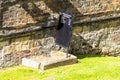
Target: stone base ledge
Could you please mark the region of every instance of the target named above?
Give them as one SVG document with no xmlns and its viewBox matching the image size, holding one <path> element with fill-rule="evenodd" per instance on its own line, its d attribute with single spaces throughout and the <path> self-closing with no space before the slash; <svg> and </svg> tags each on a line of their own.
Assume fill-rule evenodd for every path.
<svg viewBox="0 0 120 80">
<path fill-rule="evenodd" d="M 36 68 L 37 69 L 44 70 L 56 67 L 61 66 L 68 65 L 72 64 L 77 63 L 77 57 L 71 54 L 67 54 L 71 56 L 67 57 L 66 58 L 66 53 L 58 51 L 51 51 L 51 56 L 39 55 L 41 56 L 35 56 L 27 57 L 22 59 L 22 65 L 29 67 Z"/>
</svg>

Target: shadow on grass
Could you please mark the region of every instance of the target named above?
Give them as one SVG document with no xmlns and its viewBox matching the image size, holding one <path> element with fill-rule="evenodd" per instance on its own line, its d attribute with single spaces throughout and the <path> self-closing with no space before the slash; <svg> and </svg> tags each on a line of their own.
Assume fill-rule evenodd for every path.
<svg viewBox="0 0 120 80">
<path fill-rule="evenodd" d="M 102 55 L 98 54 L 76 54 L 75 57 L 76 55 L 78 59 L 88 58 L 97 57 L 102 57 Z"/>
</svg>

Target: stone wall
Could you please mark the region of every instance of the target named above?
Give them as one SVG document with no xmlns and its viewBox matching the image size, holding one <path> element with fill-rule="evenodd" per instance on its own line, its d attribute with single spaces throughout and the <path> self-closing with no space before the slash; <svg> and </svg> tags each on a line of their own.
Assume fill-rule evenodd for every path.
<svg viewBox="0 0 120 80">
<path fill-rule="evenodd" d="M 70 49 L 69 51 L 74 54 L 102 54 L 115 56 L 119 56 L 120 54 L 120 1 L 118 0 L 69 0 L 65 2 L 62 2 L 62 0 L 1 0 L 0 3 L 0 55 L 0 67 L 10 66 L 13 65 L 18 64 L 21 62 L 21 58 L 26 56 L 42 54 L 43 53 L 47 53 L 43 51 L 45 51 L 46 47 L 48 52 L 49 51 L 55 47 L 54 43 L 54 39 L 56 31 L 55 28 L 58 20 L 59 12 L 65 8 L 66 7 L 68 7 L 68 10 L 74 14 L 73 32 L 70 45 Z M 49 28 L 45 28 L 43 27 L 53 26 L 54 24 L 54 27 Z"/>
<path fill-rule="evenodd" d="M 55 44 L 54 40 L 55 32 L 55 28 L 51 28 L 49 29 L 41 30 L 28 33 L 27 32 L 27 36 L 26 34 L 22 34 L 9 37 L 11 38 L 7 37 L 8 39 L 5 40 L 1 42 L 1 47 L 0 62 L 0 67 L 10 66 L 14 65 L 18 65 L 21 61 L 22 58 L 27 56 L 36 55 L 47 54 L 47 52 L 49 52 L 54 49 Z"/>
<path fill-rule="evenodd" d="M 56 19 L 57 16 L 59 12 L 65 8 L 67 4 L 67 6 L 69 11 L 73 13 L 75 18 L 74 19 L 74 20 L 89 19 L 91 18 L 100 16 L 105 17 L 105 15 L 114 15 L 120 11 L 120 1 L 118 0 L 85 0 L 65 0 L 67 1 L 59 0 L 54 0 L 50 1 L 46 0 L 1 0 L 0 3 L 0 21 L 1 27 L 5 27 L 3 28 L 10 27 L 14 27 L 11 29 L 18 28 L 22 28 L 32 26 L 40 25 L 44 23 L 48 20 L 48 18 L 52 16 Z M 56 21 L 55 19 L 54 21 Z M 98 15 L 95 15 L 96 14 Z"/>
<path fill-rule="evenodd" d="M 99 53 L 106 55 L 119 56 L 120 54 L 120 19 L 115 19 L 117 20 L 110 20 L 97 22 L 89 23 L 85 24 L 80 26 L 80 25 L 76 27 L 73 29 L 73 33 L 76 37 L 78 36 L 77 40 L 76 38 L 74 38 L 72 39 L 74 44 L 71 45 L 75 47 L 71 47 L 73 52 L 73 53 L 77 51 L 77 53 L 94 53 L 93 49 L 94 50 L 95 48 L 95 51 L 98 50 L 97 52 L 101 52 Z M 87 45 L 92 47 L 93 50 L 92 51 L 90 50 L 92 48 L 87 47 L 86 48 L 86 43 Z M 82 38 L 81 40 L 80 38 L 81 38 Z M 79 42 L 79 38 L 80 40 Z M 76 40 L 76 44 L 75 42 Z"/>
</svg>

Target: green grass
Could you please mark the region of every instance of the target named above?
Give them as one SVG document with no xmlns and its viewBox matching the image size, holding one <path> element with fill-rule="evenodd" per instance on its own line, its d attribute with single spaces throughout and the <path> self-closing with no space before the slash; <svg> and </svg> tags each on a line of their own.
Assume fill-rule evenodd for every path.
<svg viewBox="0 0 120 80">
<path fill-rule="evenodd" d="M 0 80 L 120 80 L 120 58 L 118 57 L 105 57 L 97 55 L 78 55 L 78 60 L 80 61 L 76 64 L 65 66 L 55 68 L 43 71 L 45 72 L 40 74 L 38 70 L 25 67 L 21 66 L 14 67 L 8 68 L 6 68 L 0 71 Z"/>
</svg>

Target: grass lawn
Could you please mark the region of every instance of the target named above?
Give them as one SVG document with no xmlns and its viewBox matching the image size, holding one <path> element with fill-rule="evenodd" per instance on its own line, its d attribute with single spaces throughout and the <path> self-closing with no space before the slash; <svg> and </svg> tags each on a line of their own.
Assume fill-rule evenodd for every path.
<svg viewBox="0 0 120 80">
<path fill-rule="evenodd" d="M 6 68 L 2 70 L 0 70 L 0 80 L 120 80 L 120 57 L 106 57 L 95 55 L 78 55 L 78 60 L 80 61 L 76 64 L 65 66 L 55 68 L 43 71 L 45 72 L 40 74 L 38 70 L 25 67 L 21 66 L 13 67 L 10 68 Z"/>
</svg>

